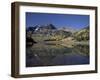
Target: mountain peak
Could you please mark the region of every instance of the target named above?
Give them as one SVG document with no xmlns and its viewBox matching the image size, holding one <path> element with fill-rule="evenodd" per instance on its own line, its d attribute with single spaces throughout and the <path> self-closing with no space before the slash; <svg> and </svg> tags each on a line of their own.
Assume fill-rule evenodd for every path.
<svg viewBox="0 0 100 80">
<path fill-rule="evenodd" d="M 34 31 L 38 31 L 47 30 L 45 29 L 49 30 L 53 30 L 57 28 L 52 24 L 47 24 L 45 25 L 35 25 L 33 28 L 32 26 L 28 27 L 28 30 Z"/>
</svg>

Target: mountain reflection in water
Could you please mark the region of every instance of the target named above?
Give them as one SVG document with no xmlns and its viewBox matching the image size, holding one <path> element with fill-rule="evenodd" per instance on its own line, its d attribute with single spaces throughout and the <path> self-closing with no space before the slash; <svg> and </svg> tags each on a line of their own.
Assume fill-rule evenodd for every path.
<svg viewBox="0 0 100 80">
<path fill-rule="evenodd" d="M 49 66 L 64 65 L 74 65 L 85 64 L 89 64 L 89 45 L 78 45 L 71 47 L 65 47 L 60 45 L 56 45 L 42 44 L 34 44 L 34 45 L 30 47 L 26 47 L 26 67 L 30 67 L 41 66 Z"/>
</svg>

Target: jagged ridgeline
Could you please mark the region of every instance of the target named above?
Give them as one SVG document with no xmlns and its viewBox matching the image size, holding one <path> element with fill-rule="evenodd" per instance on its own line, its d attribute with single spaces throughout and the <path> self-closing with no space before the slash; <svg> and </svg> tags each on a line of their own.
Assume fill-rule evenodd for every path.
<svg viewBox="0 0 100 80">
<path fill-rule="evenodd" d="M 26 38 L 30 38 L 34 40 L 35 42 L 48 41 L 59 41 L 65 39 L 67 39 L 69 37 L 73 38 L 73 40 L 80 41 L 89 41 L 89 26 L 86 27 L 77 31 L 77 30 L 72 31 L 74 30 L 72 29 L 68 29 L 67 27 L 65 28 L 59 28 L 59 29 L 52 24 L 48 24 L 44 25 L 39 25 L 27 27 L 26 32 Z"/>
<path fill-rule="evenodd" d="M 49 24 L 45 25 L 41 25 L 31 26 L 26 29 L 27 34 L 26 37 L 30 37 L 36 41 L 36 42 L 41 41 L 57 41 L 61 40 L 70 36 L 72 36 L 72 32 L 70 31 L 65 31 L 61 29 L 57 29 L 53 24 Z"/>
<path fill-rule="evenodd" d="M 86 27 L 74 33 L 74 38 L 79 41 L 88 41 L 89 39 L 89 26 Z"/>
</svg>

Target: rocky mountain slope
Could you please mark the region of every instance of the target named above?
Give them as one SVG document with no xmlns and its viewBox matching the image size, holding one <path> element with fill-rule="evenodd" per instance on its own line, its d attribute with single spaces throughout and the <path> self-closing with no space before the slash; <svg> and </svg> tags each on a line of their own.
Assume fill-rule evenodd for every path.
<svg viewBox="0 0 100 80">
<path fill-rule="evenodd" d="M 79 41 L 85 41 L 89 40 L 89 26 L 86 27 L 80 30 L 75 33 L 74 34 L 74 38 Z"/>
<path fill-rule="evenodd" d="M 36 41 L 36 42 L 45 41 L 57 41 L 61 40 L 66 39 L 69 37 L 70 37 L 74 40 L 81 41 L 88 41 L 89 39 L 89 26 L 86 27 L 78 31 L 75 30 L 75 31 L 72 29 L 66 27 L 66 29 L 64 28 L 58 28 L 56 27 L 52 24 L 48 24 L 44 25 L 37 25 L 32 27 L 32 26 L 27 28 L 26 31 L 26 37 L 30 37 Z"/>
</svg>

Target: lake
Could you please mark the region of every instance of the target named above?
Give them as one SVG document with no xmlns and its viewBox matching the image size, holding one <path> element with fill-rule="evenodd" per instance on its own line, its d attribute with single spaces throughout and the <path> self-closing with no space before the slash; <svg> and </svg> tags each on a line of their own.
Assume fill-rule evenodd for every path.
<svg viewBox="0 0 100 80">
<path fill-rule="evenodd" d="M 43 66 L 50 66 L 65 65 L 76 65 L 89 64 L 89 45 L 76 45 L 72 46 L 68 47 L 70 46 L 66 47 L 61 45 L 55 44 L 33 44 L 35 45 L 26 47 L 26 67 L 30 67 Z"/>
</svg>

